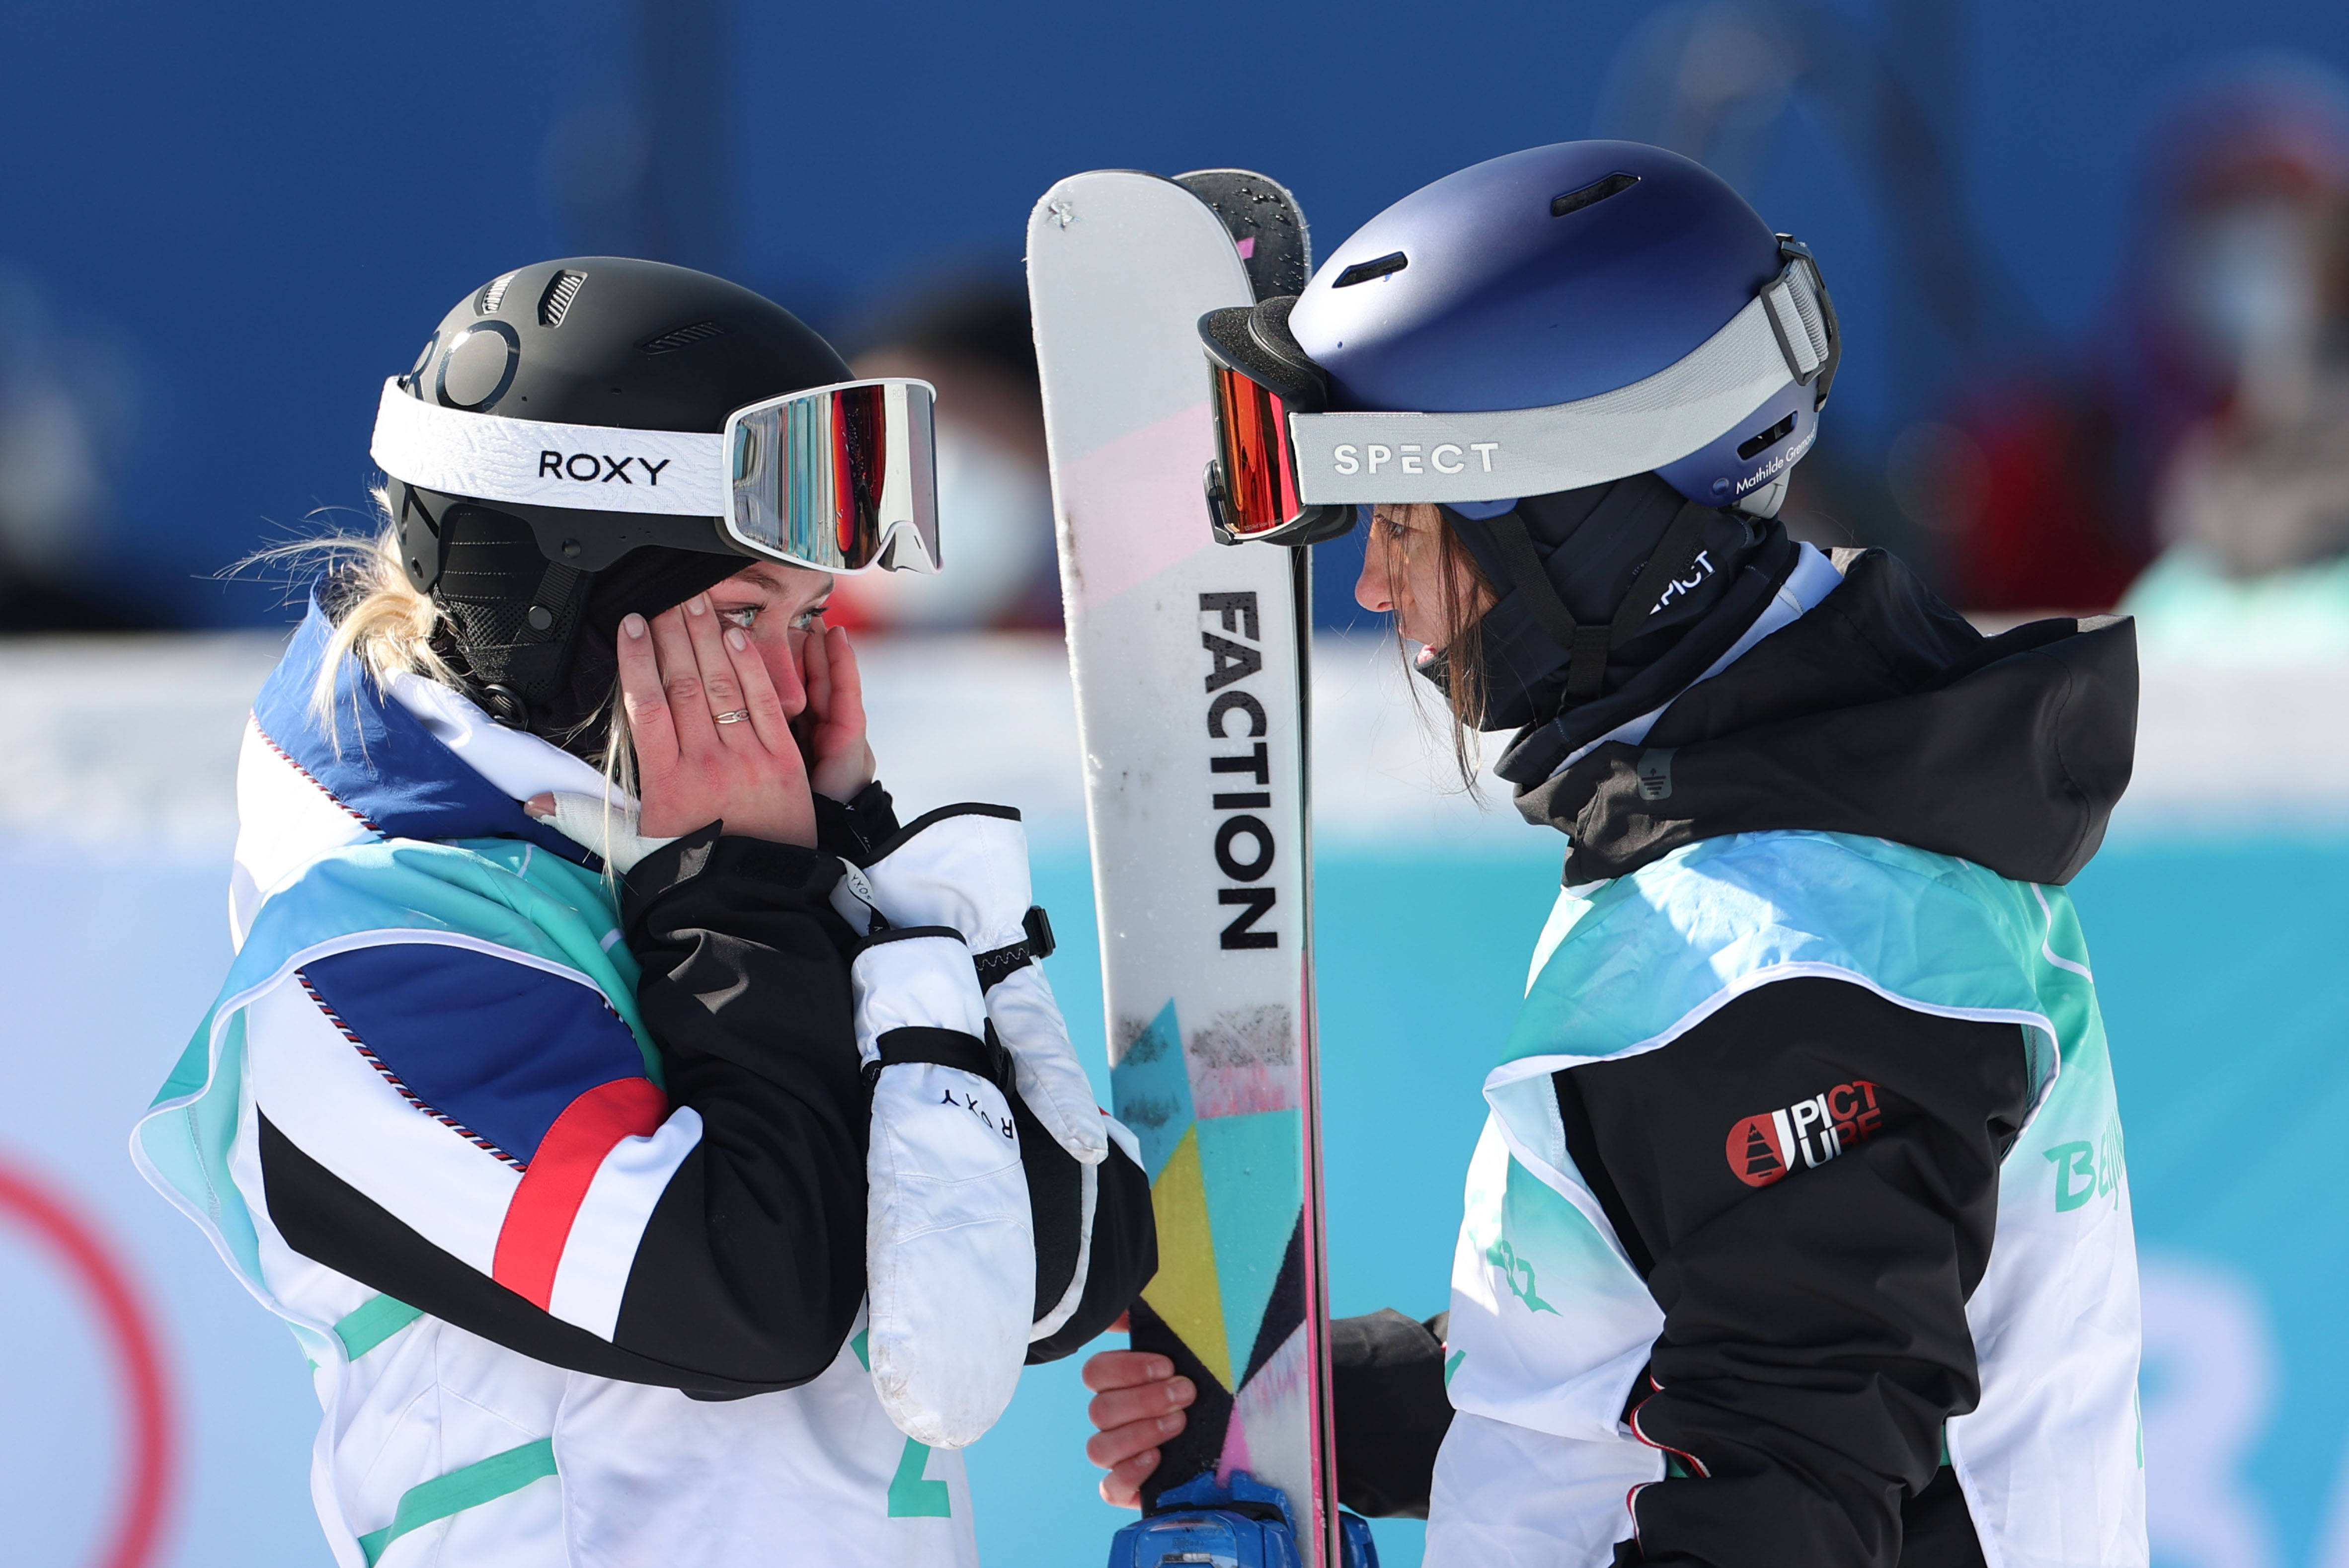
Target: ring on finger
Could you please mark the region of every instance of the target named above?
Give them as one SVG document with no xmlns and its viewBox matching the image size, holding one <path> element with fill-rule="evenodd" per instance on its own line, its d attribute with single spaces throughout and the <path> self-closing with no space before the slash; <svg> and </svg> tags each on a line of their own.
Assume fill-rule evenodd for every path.
<svg viewBox="0 0 2349 1568">
<path fill-rule="evenodd" d="M 748 720 L 752 717 L 749 709 L 737 709 L 714 715 L 714 722 L 723 725 L 743 722 Z"/>
</svg>

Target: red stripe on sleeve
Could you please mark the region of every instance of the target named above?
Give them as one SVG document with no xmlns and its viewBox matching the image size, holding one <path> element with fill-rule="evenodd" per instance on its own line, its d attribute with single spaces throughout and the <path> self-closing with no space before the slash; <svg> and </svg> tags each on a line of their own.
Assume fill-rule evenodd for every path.
<svg viewBox="0 0 2349 1568">
<path fill-rule="evenodd" d="M 664 1093 L 646 1078 L 629 1078 L 612 1080 L 585 1092 L 567 1105 L 552 1123 L 511 1199 L 494 1252 L 492 1277 L 543 1310 L 548 1308 L 560 1260 L 574 1219 L 602 1161 L 624 1137 L 651 1135 L 669 1111 Z"/>
</svg>

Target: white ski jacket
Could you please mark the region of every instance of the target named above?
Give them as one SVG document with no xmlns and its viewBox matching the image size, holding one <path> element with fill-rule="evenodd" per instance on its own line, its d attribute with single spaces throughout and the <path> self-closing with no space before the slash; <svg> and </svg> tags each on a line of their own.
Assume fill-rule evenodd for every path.
<svg viewBox="0 0 2349 1568">
<path fill-rule="evenodd" d="M 330 629 L 315 607 L 247 727 L 232 914 L 239 953 L 221 996 L 133 1138 L 134 1158 L 305 1348 L 325 1416 L 313 1456 L 312 1495 L 341 1568 L 495 1563 L 501 1568 L 727 1568 L 786 1562 L 895 1568 L 966 1568 L 977 1556 L 961 1455 L 912 1439 L 891 1422 L 866 1367 L 864 1117 L 846 952 L 856 943 L 827 903 L 841 862 L 817 852 L 703 833 L 680 841 L 653 878 L 629 877 L 625 912 L 594 853 L 520 808 L 536 792 L 601 793 L 594 769 L 540 739 L 498 727 L 453 692 L 403 676 L 388 699 L 351 665 L 341 674 L 339 745 L 314 720 L 307 698 Z M 1061 1317 L 1027 1359 L 1063 1356 L 1106 1326 L 1153 1264 L 1146 1190 L 1123 1150 L 1112 1147 L 1077 1202 L 1079 1167 L 1011 1094 L 1033 1202 L 1038 1299 Z"/>
</svg>

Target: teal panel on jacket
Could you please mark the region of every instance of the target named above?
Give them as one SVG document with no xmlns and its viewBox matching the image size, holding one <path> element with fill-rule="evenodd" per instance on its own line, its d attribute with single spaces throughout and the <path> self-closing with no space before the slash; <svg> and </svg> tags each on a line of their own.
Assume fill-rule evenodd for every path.
<svg viewBox="0 0 2349 1568">
<path fill-rule="evenodd" d="M 1970 862 L 1878 840 L 1837 834 L 1785 831 L 1738 835 L 1692 844 L 1598 890 L 1537 975 L 1506 1046 L 1505 1062 L 1539 1057 L 1609 1057 L 1651 1046 L 1755 984 L 1810 973 L 1857 979 L 1911 1006 L 1967 1016 L 1998 1016 L 2064 1034 L 2052 1007 L 2075 1013 L 2086 997 L 2086 981 L 2041 955 L 2050 934 L 2078 939 L 2065 896 L 2007 880 Z"/>
</svg>

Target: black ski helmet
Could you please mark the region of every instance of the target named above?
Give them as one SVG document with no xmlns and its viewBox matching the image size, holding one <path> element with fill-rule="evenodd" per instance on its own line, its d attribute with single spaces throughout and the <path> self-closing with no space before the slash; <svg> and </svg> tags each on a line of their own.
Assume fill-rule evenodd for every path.
<svg viewBox="0 0 2349 1568">
<path fill-rule="evenodd" d="M 426 404 L 529 422 L 718 434 L 733 410 L 771 397 L 851 379 L 849 367 L 826 341 L 779 305 L 727 280 L 672 264 L 618 257 L 574 257 L 514 269 L 471 292 L 443 317 L 397 387 Z M 427 489 L 389 477 L 386 490 L 409 581 L 443 612 L 444 648 L 472 696 L 501 722 L 567 743 L 607 701 L 616 672 L 611 645 L 621 618 L 664 611 L 740 570 L 751 557 L 729 542 L 719 519 L 492 501 Z"/>
</svg>

